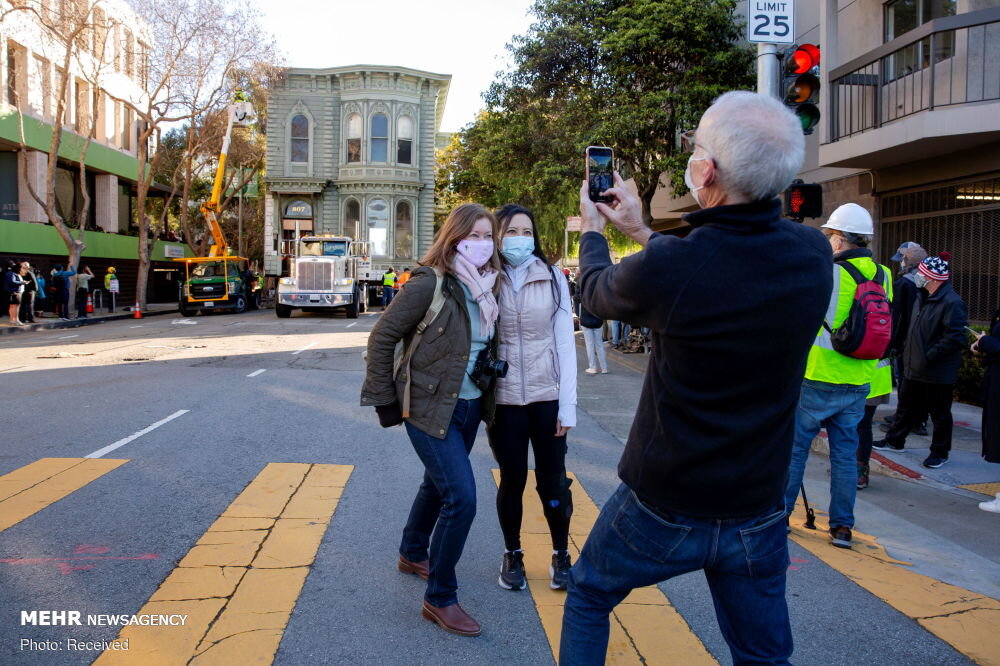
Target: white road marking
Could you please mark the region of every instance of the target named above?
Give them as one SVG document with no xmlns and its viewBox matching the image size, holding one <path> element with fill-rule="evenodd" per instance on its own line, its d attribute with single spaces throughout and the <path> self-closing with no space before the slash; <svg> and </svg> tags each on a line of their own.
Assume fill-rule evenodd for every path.
<svg viewBox="0 0 1000 666">
<path fill-rule="evenodd" d="M 86 456 L 86 458 L 98 458 L 127 444 L 161 426 L 189 412 L 189 410 L 180 410 L 167 417 L 125 438 L 121 439 Z"/>
<path fill-rule="evenodd" d="M 179 324 L 190 325 L 195 325 L 198 323 L 189 319 L 174 319 L 171 323 L 175 325 Z"/>
<path fill-rule="evenodd" d="M 267 371 L 265 370 L 267 369 L 259 369 L 247 375 L 246 376 L 251 378 L 259 375 Z"/>
<path fill-rule="evenodd" d="M 31 367 L 26 365 L 24 366 L 16 366 L 0 369 L 0 373 L 14 371 L 19 369 L 23 371 Z"/>
<path fill-rule="evenodd" d="M 145 326 L 143 325 L 137 325 L 135 326 L 131 326 L 128 328 L 132 329 L 141 328 Z"/>
<path fill-rule="evenodd" d="M 297 355 L 311 348 L 317 344 L 317 342 L 313 342 L 311 343 L 305 347 L 294 352 L 292 352 L 293 355 Z"/>
<path fill-rule="evenodd" d="M 356 322 L 352 322 L 346 326 L 346 328 L 350 328 L 356 325 L 358 323 Z"/>
<path fill-rule="evenodd" d="M 61 340 L 74 338 L 79 337 L 79 334 L 73 334 L 75 335 L 62 336 L 57 339 Z"/>
</svg>

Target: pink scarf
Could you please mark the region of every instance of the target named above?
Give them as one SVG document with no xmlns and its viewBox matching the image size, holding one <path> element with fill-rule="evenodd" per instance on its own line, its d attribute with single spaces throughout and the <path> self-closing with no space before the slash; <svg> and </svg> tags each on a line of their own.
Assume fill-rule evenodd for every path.
<svg viewBox="0 0 1000 666">
<path fill-rule="evenodd" d="M 453 271 L 455 275 L 469 290 L 478 304 L 480 312 L 481 331 L 484 336 L 489 337 L 497 320 L 499 311 L 497 302 L 492 290 L 498 276 L 497 272 L 487 267 L 483 272 L 478 269 L 460 254 L 456 252 L 453 264 Z"/>
</svg>

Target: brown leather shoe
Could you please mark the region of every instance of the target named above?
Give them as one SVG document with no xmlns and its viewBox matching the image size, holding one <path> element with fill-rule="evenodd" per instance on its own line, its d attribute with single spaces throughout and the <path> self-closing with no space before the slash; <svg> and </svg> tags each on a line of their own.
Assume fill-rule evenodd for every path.
<svg viewBox="0 0 1000 666">
<path fill-rule="evenodd" d="M 398 563 L 398 568 L 401 572 L 420 576 L 422 579 L 427 580 L 429 575 L 429 559 L 419 563 L 413 562 L 400 555 Z"/>
<path fill-rule="evenodd" d="M 435 607 L 424 600 L 422 614 L 425 619 L 435 622 L 443 629 L 448 632 L 462 636 L 475 637 L 481 635 L 481 628 L 478 622 L 464 611 L 458 603 L 441 608 Z"/>
</svg>

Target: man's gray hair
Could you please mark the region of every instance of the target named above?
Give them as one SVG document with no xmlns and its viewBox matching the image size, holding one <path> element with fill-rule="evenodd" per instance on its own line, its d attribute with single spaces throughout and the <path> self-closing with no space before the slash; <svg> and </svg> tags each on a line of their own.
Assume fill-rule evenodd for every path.
<svg viewBox="0 0 1000 666">
<path fill-rule="evenodd" d="M 804 157 L 804 137 L 800 122 L 791 111 L 774 97 L 745 91 L 734 91 L 721 95 L 703 115 L 696 136 L 696 141 L 716 163 L 721 188 L 731 194 L 744 196 L 753 201 L 771 199 L 787 188 L 801 167 Z"/>
<path fill-rule="evenodd" d="M 839 232 L 848 244 L 857 247 L 864 248 L 869 246 L 873 239 L 873 235 L 865 234 L 861 234 L 850 232 L 839 231 Z"/>
</svg>

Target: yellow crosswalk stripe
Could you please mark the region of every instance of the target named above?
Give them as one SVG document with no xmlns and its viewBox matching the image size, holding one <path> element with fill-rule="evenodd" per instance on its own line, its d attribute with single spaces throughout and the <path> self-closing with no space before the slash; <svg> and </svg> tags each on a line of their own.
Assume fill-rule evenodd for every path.
<svg viewBox="0 0 1000 666">
<path fill-rule="evenodd" d="M 853 531 L 853 549 L 833 548 L 824 529 L 810 530 L 799 527 L 806 517 L 800 500 L 792 517 L 792 539 L 815 556 L 900 612 L 915 620 L 927 630 L 979 664 L 1000 664 L 1000 603 L 996 600 L 905 569 L 908 563 L 892 558 L 873 536 Z"/>
<path fill-rule="evenodd" d="M 611 617 L 611 628 L 606 664 L 690 664 L 718 664 L 658 587 L 652 586 L 635 590 L 616 608 Z M 522 540 L 525 570 L 529 588 L 553 655 L 557 662 L 565 592 L 551 590 L 549 572 L 552 550 L 551 539 L 539 499 L 535 491 L 534 473 L 530 472 L 523 499 Z M 574 513 L 571 524 L 569 549 L 575 561 L 599 514 L 599 509 L 573 474 L 568 475 L 574 479 L 573 490 Z M 499 485 L 499 470 L 493 470 L 494 479 Z"/>
<path fill-rule="evenodd" d="M 129 641 L 127 651 L 106 650 L 94 664 L 218 664 L 271 663 L 310 568 L 354 466 L 298 463 L 269 463 L 204 534 L 141 609 L 137 615 L 188 615 L 183 626 L 128 626 L 122 630 L 117 639 Z"/>
<path fill-rule="evenodd" d="M 0 531 L 5 530 L 54 503 L 127 462 L 128 460 L 75 458 L 44 458 L 0 477 Z"/>
<path fill-rule="evenodd" d="M 989 482 L 987 483 L 968 484 L 957 486 L 960 488 L 973 491 L 987 496 L 992 497 L 1000 493 L 1000 482 Z"/>
</svg>

